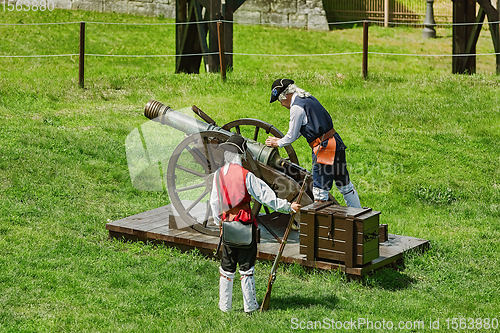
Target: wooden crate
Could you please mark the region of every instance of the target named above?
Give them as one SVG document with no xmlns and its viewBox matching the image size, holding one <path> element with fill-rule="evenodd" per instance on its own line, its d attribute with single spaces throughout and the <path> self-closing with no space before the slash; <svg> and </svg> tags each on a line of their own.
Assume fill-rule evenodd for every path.
<svg viewBox="0 0 500 333">
<path fill-rule="evenodd" d="M 380 213 L 369 208 L 354 208 L 336 205 L 332 203 L 316 202 L 301 209 L 300 214 L 300 254 L 305 254 L 308 260 L 326 260 L 343 261 L 346 267 L 366 264 L 379 257 L 379 217 Z"/>
</svg>

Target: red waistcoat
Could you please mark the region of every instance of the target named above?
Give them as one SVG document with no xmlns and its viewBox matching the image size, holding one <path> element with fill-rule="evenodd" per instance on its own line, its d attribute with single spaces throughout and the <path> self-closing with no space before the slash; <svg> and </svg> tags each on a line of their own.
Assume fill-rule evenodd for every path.
<svg viewBox="0 0 500 333">
<path fill-rule="evenodd" d="M 237 164 L 230 164 L 227 174 L 225 176 L 222 168 L 219 170 L 219 178 L 218 191 L 222 191 L 222 202 L 219 203 L 222 209 L 222 219 L 225 220 L 227 219 L 233 221 L 237 220 L 246 223 L 253 222 L 256 226 L 256 220 L 252 217 L 249 203 L 251 202 L 251 197 L 246 187 L 246 177 L 249 171 Z"/>
</svg>

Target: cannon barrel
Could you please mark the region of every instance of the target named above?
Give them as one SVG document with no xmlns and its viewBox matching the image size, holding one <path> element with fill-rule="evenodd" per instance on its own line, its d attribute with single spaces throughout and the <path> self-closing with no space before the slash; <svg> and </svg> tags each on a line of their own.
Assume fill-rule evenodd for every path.
<svg viewBox="0 0 500 333">
<path fill-rule="evenodd" d="M 150 100 L 145 107 L 144 115 L 148 118 L 159 122 L 164 125 L 167 125 L 183 132 L 189 135 L 206 131 L 215 131 L 220 132 L 228 136 L 235 134 L 235 133 L 225 130 L 220 127 L 210 124 L 204 122 L 188 116 L 176 111 L 160 102 L 154 100 Z M 258 142 L 247 138 L 247 145 L 249 150 L 258 161 L 274 168 L 281 168 L 284 160 L 281 157 L 277 149 L 270 147 Z"/>
</svg>

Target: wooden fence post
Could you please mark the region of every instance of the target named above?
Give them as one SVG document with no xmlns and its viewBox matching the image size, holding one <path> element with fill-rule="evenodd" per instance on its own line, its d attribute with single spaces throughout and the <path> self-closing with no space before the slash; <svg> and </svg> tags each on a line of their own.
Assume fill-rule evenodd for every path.
<svg viewBox="0 0 500 333">
<path fill-rule="evenodd" d="M 80 22 L 80 37 L 79 68 L 79 84 L 80 88 L 84 88 L 84 70 L 85 42 L 85 22 Z"/>
<path fill-rule="evenodd" d="M 362 69 L 362 73 L 363 79 L 367 79 L 368 69 L 368 32 L 369 22 L 364 20 L 363 25 L 363 52 Z"/>
<path fill-rule="evenodd" d="M 226 68 L 225 55 L 225 51 L 224 44 L 225 46 L 224 33 L 224 23 L 220 21 L 218 22 L 217 23 L 218 41 L 219 49 L 219 56 L 221 75 L 222 80 L 226 80 Z"/>
</svg>

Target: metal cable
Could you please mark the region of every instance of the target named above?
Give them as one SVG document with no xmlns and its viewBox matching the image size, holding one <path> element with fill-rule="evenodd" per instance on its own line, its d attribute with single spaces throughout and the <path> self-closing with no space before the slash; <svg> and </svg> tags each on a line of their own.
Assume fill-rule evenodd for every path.
<svg viewBox="0 0 500 333">
<path fill-rule="evenodd" d="M 459 23 L 439 23 L 431 24 L 434 26 L 462 26 L 471 25 L 496 24 L 500 24 L 500 21 L 495 21 L 493 22 L 481 22 Z M 354 21 L 334 22 L 328 23 L 329 26 L 332 25 L 350 24 L 367 22 L 370 23 L 383 24 L 386 22 L 381 20 L 380 21 L 376 20 L 356 20 Z M 282 26 L 277 24 L 263 23 L 241 23 L 234 21 L 221 20 L 221 22 L 227 23 L 231 23 L 241 25 L 263 25 L 278 26 Z M 425 25 L 423 22 L 419 23 L 413 23 L 395 22 L 389 21 L 388 24 L 393 25 L 421 26 Z"/>
<path fill-rule="evenodd" d="M 495 24 L 499 24 L 500 22 L 500 21 L 496 21 L 492 22 L 478 22 L 456 23 L 437 23 L 431 25 L 433 26 L 463 26 L 472 25 Z M 393 22 L 387 22 L 388 24 L 395 25 L 419 26 L 423 26 L 427 24 L 421 23 L 415 23 Z M 381 24 L 382 23 L 386 23 L 383 21 L 366 20 L 364 21 L 352 21 L 355 22 L 365 22 Z M 335 23 L 329 23 L 329 25 L 332 24 L 337 24 Z"/>
<path fill-rule="evenodd" d="M 280 57 L 303 57 L 332 56 L 362 54 L 360 50 L 359 52 L 312 54 L 265 54 L 237 53 L 227 52 L 224 54 L 247 56 Z M 379 55 L 407 56 L 422 57 L 453 57 L 476 56 L 497 55 L 500 53 L 465 54 L 429 55 L 423 54 L 407 54 L 376 52 L 368 52 L 368 54 Z M 234 23 L 241 24 L 233 21 L 221 20 L 214 20 L 210 21 L 192 22 L 170 23 L 127 23 L 105 22 L 84 22 L 90 24 L 121 25 L 175 25 L 219 22 Z M 202 56 L 219 54 L 219 52 L 213 52 L 209 53 L 188 54 L 174 55 L 126 55 L 84 54 L 88 56 L 101 57 L 171 57 L 194 56 Z M 35 58 L 54 57 L 77 56 L 80 54 L 62 54 L 60 55 L 0 55 L 1 58 Z M 33 23 L 19 24 L 21 23 L 12 24 L 0 23 L 1 26 L 22 26 L 45 25 L 57 25 L 78 24 L 82 22 L 57 22 L 53 23 Z M 434 26 L 472 25 L 487 24 L 498 24 L 500 21 L 495 22 L 467 23 L 434 24 Z M 359 20 L 355 21 L 337 22 L 327 24 L 330 25 L 348 24 L 365 22 L 381 24 L 383 21 L 364 20 Z M 402 25 L 423 25 L 423 23 L 413 23 L 389 22 L 389 24 Z M 259 23 L 263 25 L 264 23 Z"/>
<path fill-rule="evenodd" d="M 55 22 L 51 23 L 9 23 L 0 23 L 1 26 L 27 26 L 46 25 L 61 25 L 76 24 L 80 24 L 80 22 Z"/>
<path fill-rule="evenodd" d="M 224 52 L 228 55 L 251 56 L 276 57 L 305 57 L 328 56 L 351 55 L 360 54 L 364 53 L 361 50 L 356 52 L 335 53 L 313 54 L 258 54 L 244 53 Z M 377 52 L 370 52 L 368 54 L 376 55 L 399 56 L 428 57 L 457 57 L 480 56 L 488 56 L 499 55 L 500 53 L 487 53 L 465 54 L 412 54 Z M 104 57 L 116 57 L 128 58 L 136 57 L 134 58 L 142 57 L 146 58 L 161 57 L 173 57 L 196 56 L 216 55 L 220 52 L 211 52 L 209 53 L 186 54 L 176 55 L 137 55 L 95 54 L 91 54 L 85 53 L 85 56 Z M 79 56 L 79 54 L 63 54 L 59 55 L 0 55 L 0 58 L 32 58 L 55 57 L 75 56 Z"/>
<path fill-rule="evenodd" d="M 37 58 L 56 57 L 62 57 L 73 56 L 77 56 L 80 54 L 62 54 L 60 55 L 0 55 L 0 58 Z"/>
<path fill-rule="evenodd" d="M 189 22 L 184 22 L 164 23 L 122 23 L 116 22 L 118 23 L 112 22 L 93 22 L 95 21 L 86 22 L 84 23 L 91 24 L 112 25 L 142 25 L 146 26 L 167 25 L 187 25 L 191 24 L 208 23 L 212 23 L 221 22 L 221 20 L 213 20 L 209 21 L 205 21 Z"/>
<path fill-rule="evenodd" d="M 161 23 L 130 23 L 122 22 L 124 23 L 118 22 L 99 22 L 89 21 L 67 22 L 41 23 L 0 23 L 1 26 L 26 26 L 47 25 L 64 25 L 85 23 L 86 24 L 114 25 L 127 25 L 148 26 L 171 25 L 183 25 L 203 23 L 213 23 L 220 22 L 220 20 L 212 20 L 210 21 L 187 22 Z"/>
<path fill-rule="evenodd" d="M 212 55 L 219 54 L 219 52 L 213 52 L 209 53 L 205 53 L 191 54 L 169 55 L 121 55 L 107 54 L 109 55 L 103 54 L 91 54 L 85 53 L 85 56 L 106 57 L 174 57 L 193 56 L 197 56 Z"/>
<path fill-rule="evenodd" d="M 357 51 L 359 52 L 336 53 L 318 54 L 259 54 L 241 53 L 237 53 L 225 52 L 225 54 L 235 55 L 252 56 L 279 57 L 305 57 L 324 56 L 345 55 L 360 54 L 364 53 L 361 51 Z"/>
<path fill-rule="evenodd" d="M 394 53 L 374 52 L 368 52 L 368 54 L 381 55 L 385 55 L 404 56 L 425 57 L 460 57 L 477 56 L 481 56 L 496 55 L 500 54 L 500 53 L 486 53 L 466 54 L 455 54 L 437 55 L 417 54 L 402 54 Z"/>
</svg>

